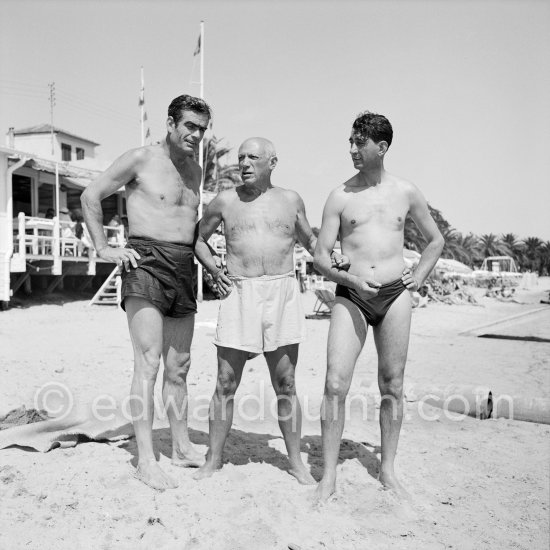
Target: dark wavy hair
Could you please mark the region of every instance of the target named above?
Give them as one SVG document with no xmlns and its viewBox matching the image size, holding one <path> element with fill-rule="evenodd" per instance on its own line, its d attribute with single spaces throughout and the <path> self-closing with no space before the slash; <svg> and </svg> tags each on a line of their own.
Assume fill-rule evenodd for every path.
<svg viewBox="0 0 550 550">
<path fill-rule="evenodd" d="M 385 116 L 367 111 L 365 111 L 357 116 L 352 125 L 352 134 L 365 140 L 369 138 L 377 144 L 381 141 L 385 141 L 388 143 L 388 147 L 391 145 L 393 136 L 393 130 L 389 121 Z"/>
<path fill-rule="evenodd" d="M 212 112 L 210 107 L 203 99 L 184 94 L 173 99 L 168 108 L 168 116 L 172 117 L 176 125 L 180 121 L 183 115 L 183 111 L 190 111 L 201 114 L 207 115 L 209 119 L 212 117 Z"/>
</svg>

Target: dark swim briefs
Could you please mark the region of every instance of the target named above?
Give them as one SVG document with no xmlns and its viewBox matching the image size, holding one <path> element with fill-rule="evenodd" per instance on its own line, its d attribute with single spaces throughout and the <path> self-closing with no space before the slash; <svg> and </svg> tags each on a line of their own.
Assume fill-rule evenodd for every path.
<svg viewBox="0 0 550 550">
<path fill-rule="evenodd" d="M 144 237 L 129 237 L 126 247 L 134 249 L 140 256 L 137 269 L 130 267 L 130 271 L 122 270 L 121 307 L 125 310 L 125 297 L 139 297 L 148 301 L 158 308 L 164 316 L 173 317 L 183 317 L 197 312 L 196 300 L 193 289 L 194 261 L 193 246 L 188 244 L 159 241 Z"/>
<path fill-rule="evenodd" d="M 406 288 L 401 279 L 398 279 L 394 281 L 381 286 L 377 295 L 367 300 L 363 300 L 354 289 L 341 285 L 337 285 L 335 295 L 348 299 L 357 306 L 365 318 L 368 324 L 372 326 L 376 326 L 382 321 L 390 307 Z"/>
</svg>

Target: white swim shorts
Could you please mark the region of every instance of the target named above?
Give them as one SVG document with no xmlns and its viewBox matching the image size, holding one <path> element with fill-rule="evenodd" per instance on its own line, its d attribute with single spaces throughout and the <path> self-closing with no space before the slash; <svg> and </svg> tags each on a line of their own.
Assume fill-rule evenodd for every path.
<svg viewBox="0 0 550 550">
<path fill-rule="evenodd" d="M 220 303 L 216 335 L 214 345 L 258 353 L 273 351 L 282 346 L 303 342 L 306 336 L 305 317 L 298 284 L 293 271 L 283 275 L 252 277 L 242 277 L 230 276 L 233 286 L 230 295 Z"/>
</svg>

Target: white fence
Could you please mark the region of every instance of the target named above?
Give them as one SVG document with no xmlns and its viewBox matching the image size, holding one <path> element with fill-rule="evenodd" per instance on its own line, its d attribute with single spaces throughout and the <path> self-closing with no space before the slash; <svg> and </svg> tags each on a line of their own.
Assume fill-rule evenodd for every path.
<svg viewBox="0 0 550 550">
<path fill-rule="evenodd" d="M 95 275 L 95 264 L 97 260 L 97 254 L 92 245 L 91 239 L 86 226 L 82 223 L 83 234 L 78 239 L 75 233 L 77 222 L 67 221 L 61 221 L 57 218 L 49 219 L 27 216 L 23 213 L 19 213 L 18 218 L 14 219 L 13 236 L 13 256 L 11 262 L 11 272 L 25 272 L 27 260 L 53 260 L 53 266 L 52 275 L 61 274 L 61 262 L 66 261 L 76 261 L 89 262 L 88 274 Z M 124 225 L 114 226 L 103 226 L 109 245 L 115 247 L 125 246 Z"/>
</svg>

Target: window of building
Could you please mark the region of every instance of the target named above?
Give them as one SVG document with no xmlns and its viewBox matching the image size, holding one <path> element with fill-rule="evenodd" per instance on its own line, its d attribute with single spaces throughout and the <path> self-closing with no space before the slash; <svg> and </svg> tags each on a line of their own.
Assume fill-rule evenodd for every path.
<svg viewBox="0 0 550 550">
<path fill-rule="evenodd" d="M 78 189 L 70 187 L 68 187 L 66 192 L 66 196 L 67 206 L 70 211 L 73 211 L 77 209 L 81 209 L 81 203 L 80 198 L 82 193 L 82 189 Z"/>
<path fill-rule="evenodd" d="M 85 150 L 82 148 L 76 147 L 76 158 L 77 160 L 81 160 L 85 158 Z"/>
<path fill-rule="evenodd" d="M 70 145 L 62 143 L 61 145 L 62 161 L 70 161 L 71 159 L 71 149 L 72 149 Z"/>
<path fill-rule="evenodd" d="M 114 194 L 101 201 L 103 213 L 103 221 L 104 225 L 108 225 L 114 215 L 118 213 L 118 195 Z"/>
<path fill-rule="evenodd" d="M 53 184 L 42 182 L 40 182 L 38 186 L 38 215 L 43 217 L 47 214 L 49 210 L 55 210 L 55 187 Z"/>
<path fill-rule="evenodd" d="M 27 216 L 32 216 L 32 181 L 30 177 L 14 174 L 12 181 L 13 190 L 12 194 L 13 206 L 13 217 L 17 218 L 19 212 L 23 212 Z"/>
</svg>

